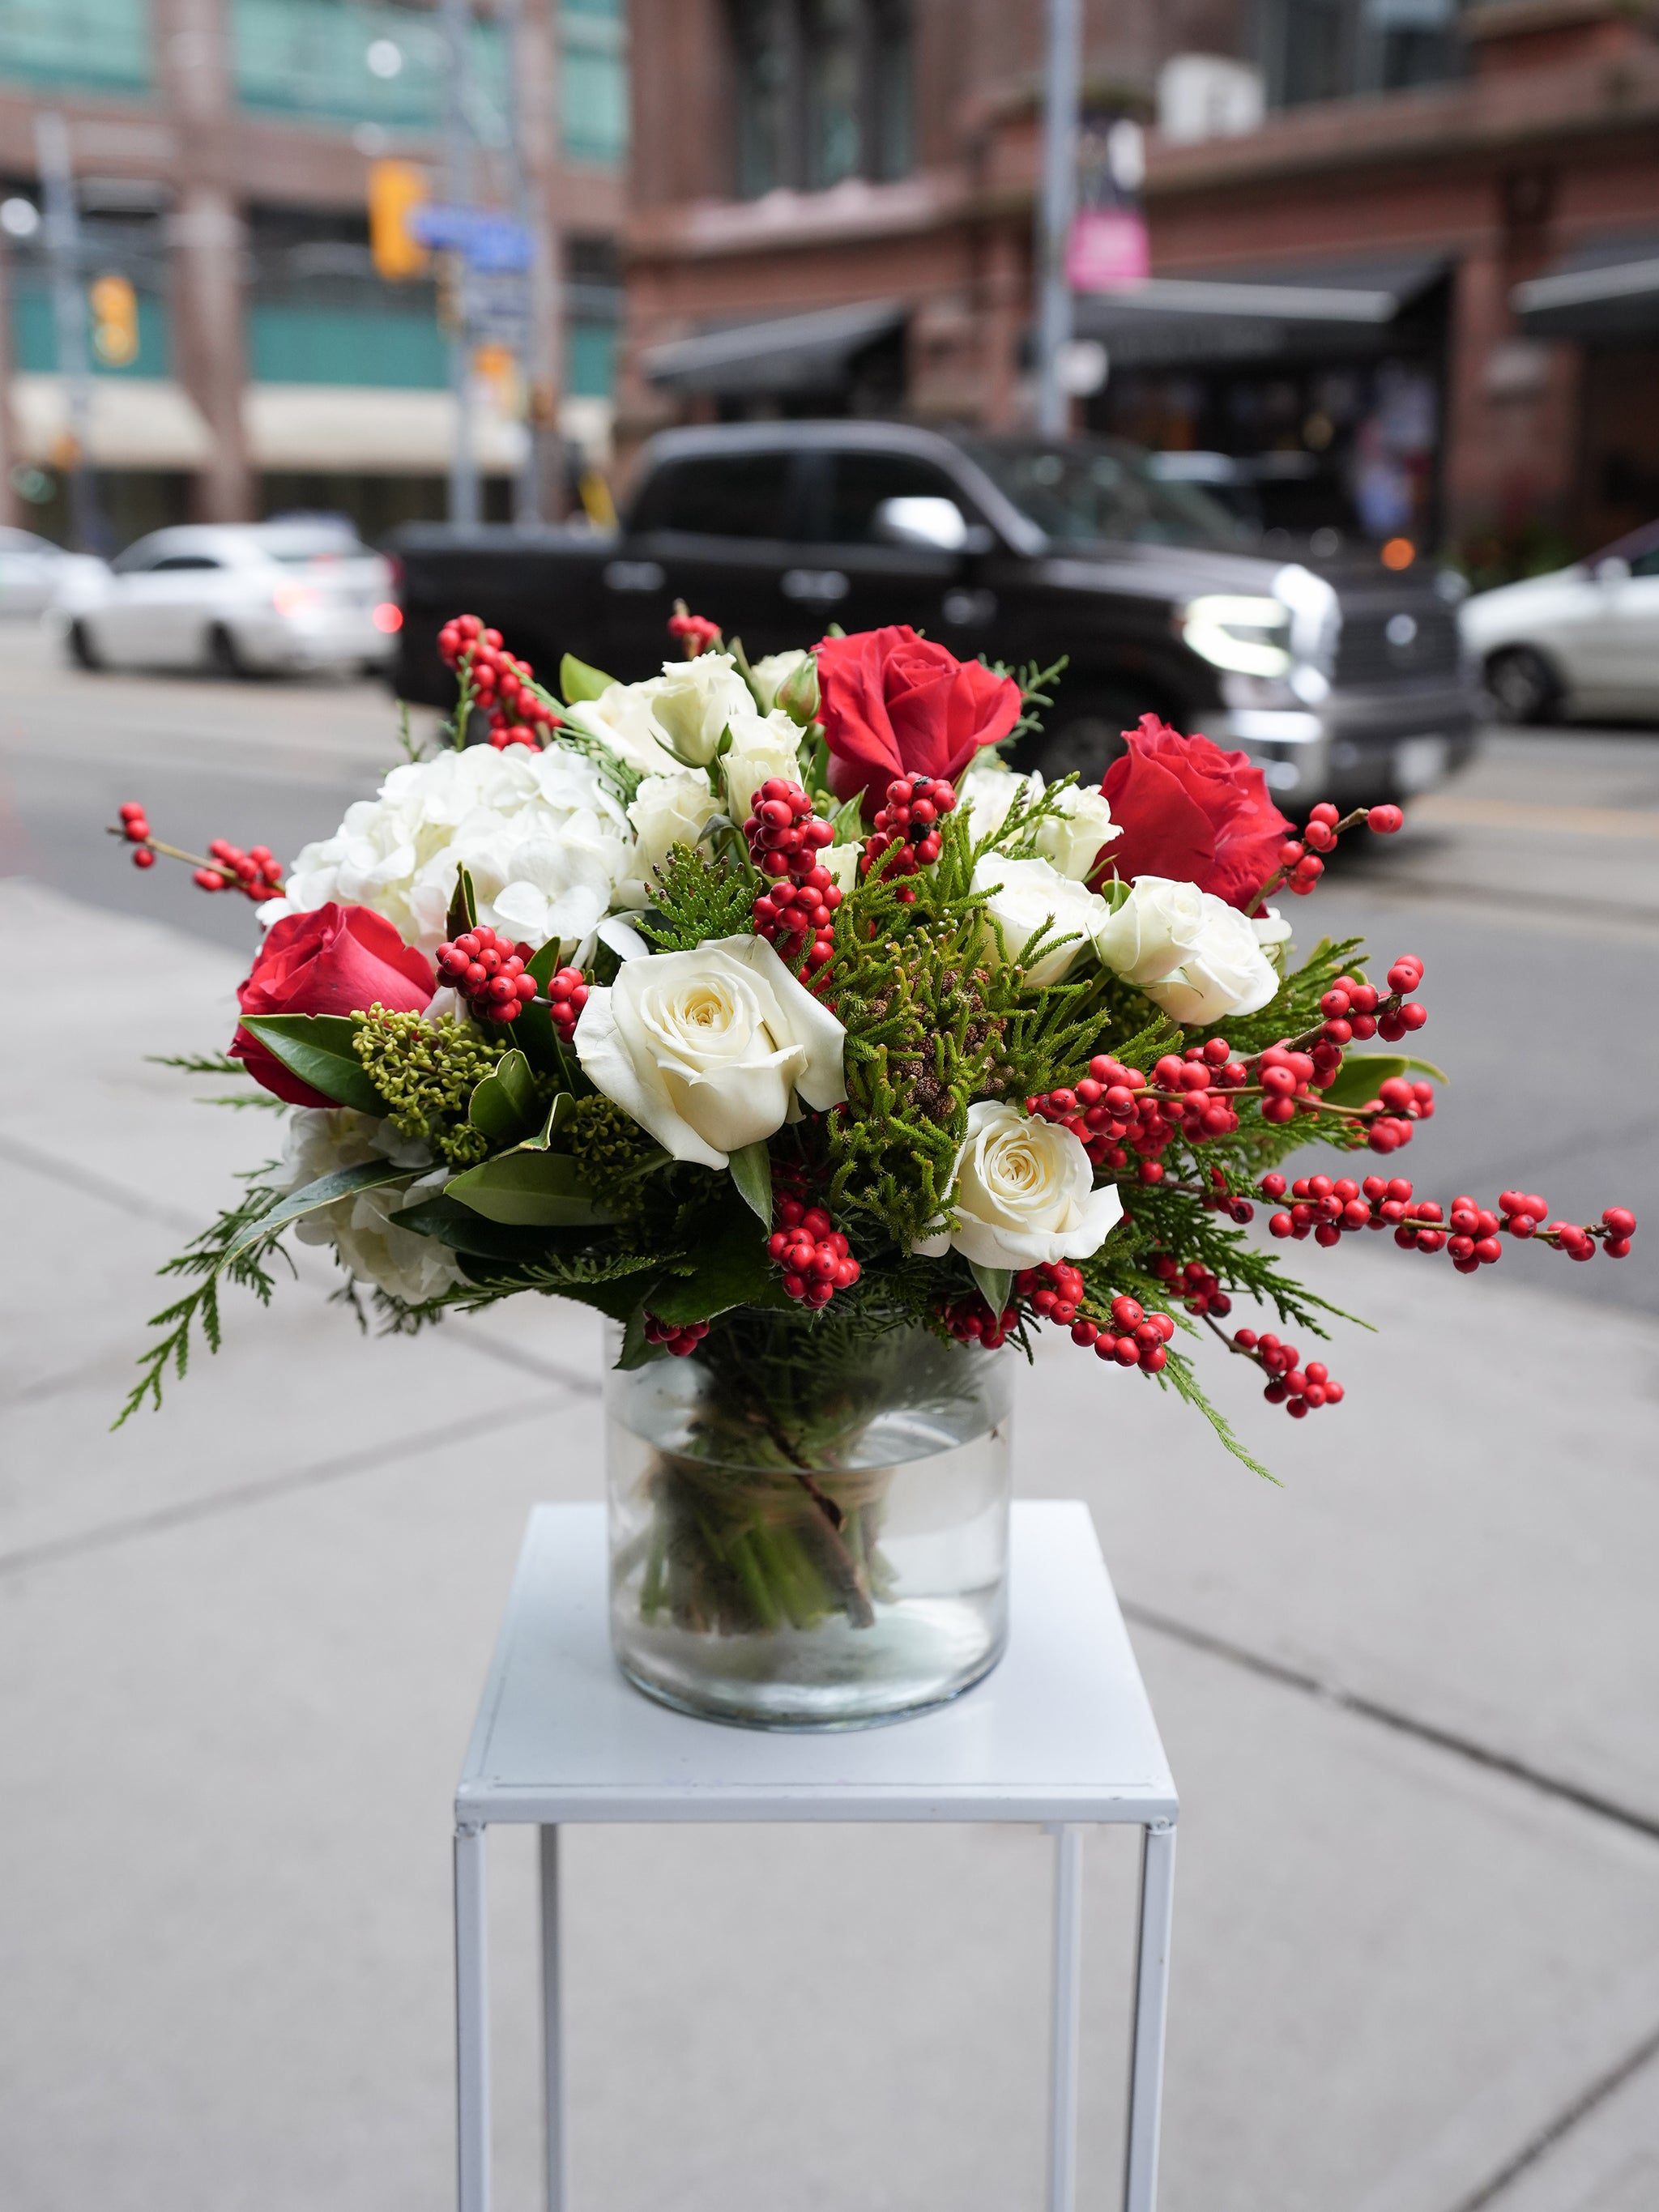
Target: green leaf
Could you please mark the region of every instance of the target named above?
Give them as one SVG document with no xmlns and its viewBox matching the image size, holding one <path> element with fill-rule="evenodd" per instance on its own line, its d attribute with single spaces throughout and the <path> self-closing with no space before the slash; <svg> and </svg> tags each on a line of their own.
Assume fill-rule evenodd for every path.
<svg viewBox="0 0 1659 2212">
<path fill-rule="evenodd" d="M 1413 1071 L 1443 1083 L 1449 1080 L 1443 1072 L 1426 1061 L 1404 1055 L 1373 1053 L 1347 1054 L 1331 1085 L 1320 1095 L 1334 1105 L 1358 1106 L 1378 1096 L 1381 1083 Z"/>
<path fill-rule="evenodd" d="M 411 1171 L 380 1159 L 335 1171 L 280 1199 L 271 1208 L 245 1225 L 224 1252 L 219 1265 L 227 1266 L 242 1252 L 295 1220 L 358 1191 L 408 1180 Z"/>
<path fill-rule="evenodd" d="M 244 1016 L 242 1025 L 264 1043 L 292 1073 L 333 1102 L 380 1117 L 386 1113 L 386 1104 L 358 1059 L 353 1046 L 355 1030 L 350 1018 L 343 1016 L 300 1015 Z"/>
<path fill-rule="evenodd" d="M 522 1151 L 545 1151 L 550 1147 L 552 1139 L 568 1125 L 575 1112 L 576 1101 L 569 1092 L 561 1091 L 551 1099 L 545 1119 L 538 1133 L 526 1138 L 517 1149 Z"/>
<path fill-rule="evenodd" d="M 623 1341 L 616 1365 L 621 1371 L 631 1371 L 669 1355 L 665 1346 L 649 1342 L 645 1334 L 645 1300 L 641 1300 L 625 1317 Z"/>
<path fill-rule="evenodd" d="M 514 1048 L 505 1054 L 491 1072 L 473 1088 L 467 1117 L 471 1125 L 483 1132 L 493 1146 L 511 1146 L 532 1134 L 540 1120 L 534 1079 L 523 1051 Z"/>
<path fill-rule="evenodd" d="M 500 1261 L 535 1261 L 557 1250 L 556 1240 L 544 1229 L 506 1226 L 485 1218 L 470 1208 L 440 1193 L 398 1212 L 397 1225 L 428 1237 L 453 1251 L 478 1258 Z"/>
<path fill-rule="evenodd" d="M 520 1150 L 495 1158 L 456 1176 L 445 1186 L 445 1193 L 493 1222 L 521 1226 L 578 1226 L 607 1222 L 616 1218 L 598 1204 L 570 1157 L 545 1151 Z"/>
<path fill-rule="evenodd" d="M 561 696 L 567 705 L 599 698 L 616 680 L 607 674 L 581 661 L 568 653 L 562 657 L 559 677 Z"/>
<path fill-rule="evenodd" d="M 550 939 L 540 947 L 526 964 L 526 970 L 537 983 L 538 991 L 544 994 L 549 982 L 560 966 L 559 957 L 561 940 L 555 937 Z"/>
<path fill-rule="evenodd" d="M 728 1157 L 732 1180 L 740 1195 L 768 1231 L 771 1230 L 773 1194 L 769 1151 L 763 1139 L 732 1152 Z"/>
<path fill-rule="evenodd" d="M 1007 1307 L 1013 1276 L 1013 1270 L 988 1268 L 976 1262 L 969 1261 L 969 1268 L 975 1283 L 994 1315 L 1000 1316 Z"/>
<path fill-rule="evenodd" d="M 828 817 L 835 834 L 833 842 L 838 845 L 861 842 L 866 834 L 862 815 L 860 800 L 855 797 L 840 803 Z"/>
<path fill-rule="evenodd" d="M 652 1311 L 665 1322 L 680 1325 L 709 1318 L 739 1304 L 786 1304 L 779 1277 L 769 1257 L 766 1239 L 746 1209 L 727 1212 L 711 1233 L 694 1241 L 689 1273 L 667 1279 L 654 1288 L 647 1301 Z"/>
<path fill-rule="evenodd" d="M 452 939 L 477 927 L 477 907 L 473 884 L 469 872 L 464 866 L 458 869 L 457 880 L 447 916 L 446 929 L 447 937 Z"/>
</svg>

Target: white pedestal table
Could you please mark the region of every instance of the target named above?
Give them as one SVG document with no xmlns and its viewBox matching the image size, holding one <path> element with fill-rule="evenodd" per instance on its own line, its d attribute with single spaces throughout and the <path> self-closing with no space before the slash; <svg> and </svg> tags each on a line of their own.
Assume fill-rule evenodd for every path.
<svg viewBox="0 0 1659 2212">
<path fill-rule="evenodd" d="M 610 1654 L 604 1508 L 547 1504 L 532 1513 L 457 1792 L 454 1840 L 459 2212 L 490 2212 L 485 1832 L 495 1822 L 539 1827 L 548 2212 L 568 2212 L 560 1961 L 559 1828 L 572 1822 L 1041 1822 L 1056 1836 L 1048 2212 L 1072 2212 L 1076 2191 L 1082 1841 L 1089 1824 L 1136 1824 L 1143 1832 L 1124 2192 L 1125 2212 L 1155 2212 L 1177 1796 L 1088 1511 L 1079 1502 L 1025 1502 L 1012 1507 L 1010 1642 L 1005 1657 L 987 1680 L 951 1704 L 892 1725 L 830 1733 L 772 1733 L 696 1720 L 656 1705 L 626 1682 Z"/>
</svg>

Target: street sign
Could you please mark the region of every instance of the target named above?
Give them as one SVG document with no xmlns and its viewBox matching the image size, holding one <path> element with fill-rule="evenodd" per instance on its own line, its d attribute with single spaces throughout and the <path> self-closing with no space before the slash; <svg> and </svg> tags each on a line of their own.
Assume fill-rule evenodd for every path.
<svg viewBox="0 0 1659 2212">
<path fill-rule="evenodd" d="M 532 240 L 526 227 L 503 211 L 430 202 L 410 210 L 406 221 L 410 234 L 430 251 L 459 252 L 473 271 L 502 274 L 528 270 L 532 259 Z"/>
</svg>

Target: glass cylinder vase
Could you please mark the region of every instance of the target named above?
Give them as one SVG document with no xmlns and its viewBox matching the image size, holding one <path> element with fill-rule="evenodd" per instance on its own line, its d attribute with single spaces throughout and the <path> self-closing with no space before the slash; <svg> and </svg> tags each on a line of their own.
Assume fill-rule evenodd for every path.
<svg viewBox="0 0 1659 2212">
<path fill-rule="evenodd" d="M 609 1372 L 606 1389 L 611 1638 L 621 1668 L 647 1695 L 696 1715 L 767 1729 L 860 1726 L 920 1711 L 958 1695 L 994 1667 L 1005 1644 L 1012 1376 L 1008 1353 L 942 1343 L 918 1326 L 842 1342 L 832 1324 L 748 1311 L 725 1318 L 693 1354 Z"/>
</svg>

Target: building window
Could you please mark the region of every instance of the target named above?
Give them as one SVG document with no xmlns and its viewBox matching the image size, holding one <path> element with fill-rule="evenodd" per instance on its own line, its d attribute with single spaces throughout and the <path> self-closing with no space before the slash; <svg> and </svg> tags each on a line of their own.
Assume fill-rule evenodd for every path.
<svg viewBox="0 0 1659 2212">
<path fill-rule="evenodd" d="M 781 186 L 801 190 L 823 190 L 855 176 L 878 181 L 906 174 L 913 165 L 910 21 L 907 0 L 734 0 L 732 16 L 738 94 L 738 190 L 750 198 Z"/>
<path fill-rule="evenodd" d="M 1463 72 L 1463 48 L 1458 28 L 1459 0 L 1267 0 L 1262 13 L 1265 47 L 1263 60 L 1272 102 L 1278 108 L 1389 91 L 1455 78 Z"/>
<path fill-rule="evenodd" d="M 330 210 L 254 204 L 246 208 L 246 337 L 248 374 L 257 383 L 441 388 L 448 380 L 446 342 L 437 323 L 434 286 L 428 280 L 387 283 L 374 270 L 364 215 L 356 210 Z"/>
<path fill-rule="evenodd" d="M 562 0 L 559 13 L 561 140 L 563 153 L 571 161 L 615 167 L 625 161 L 629 143 L 629 99 L 627 35 L 623 0 Z"/>
<path fill-rule="evenodd" d="M 8 0 L 0 9 L 0 77 L 37 88 L 131 92 L 147 90 L 150 81 L 150 26 L 148 0 Z"/>
<path fill-rule="evenodd" d="M 565 237 L 563 303 L 566 322 L 566 392 L 574 398 L 610 398 L 614 395 L 617 343 L 623 302 L 621 276 L 615 240 L 608 236 L 574 234 Z"/>
<path fill-rule="evenodd" d="M 344 0 L 231 0 L 231 41 L 237 98 L 243 107 L 327 125 L 376 125 L 384 130 L 434 135 L 443 128 L 448 49 L 443 27 L 431 9 Z M 508 77 L 506 43 L 499 23 L 475 16 L 470 33 L 471 74 L 475 100 L 488 132 L 498 141 L 505 139 Z"/>
</svg>

